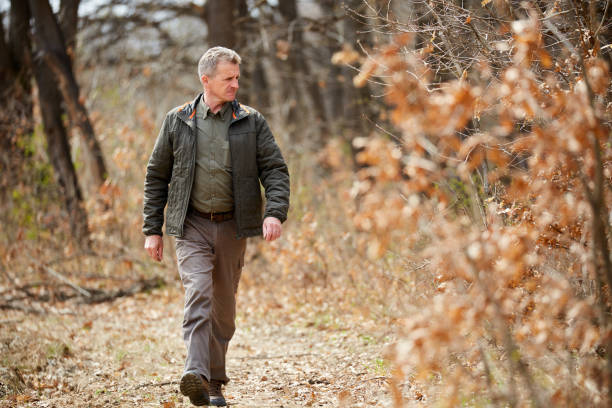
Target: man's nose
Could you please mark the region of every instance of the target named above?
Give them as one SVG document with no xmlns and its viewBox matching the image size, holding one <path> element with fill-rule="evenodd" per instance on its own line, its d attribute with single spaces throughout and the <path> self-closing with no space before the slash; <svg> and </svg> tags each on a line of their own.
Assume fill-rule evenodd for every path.
<svg viewBox="0 0 612 408">
<path fill-rule="evenodd" d="M 239 89 L 239 83 L 238 79 L 234 79 L 233 81 L 232 79 L 231 85 L 232 87 L 237 89 L 238 87 Z"/>
</svg>

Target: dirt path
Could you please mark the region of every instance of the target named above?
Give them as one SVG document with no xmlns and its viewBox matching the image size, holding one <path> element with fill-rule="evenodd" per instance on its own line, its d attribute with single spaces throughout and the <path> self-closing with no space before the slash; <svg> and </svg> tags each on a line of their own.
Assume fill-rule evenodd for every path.
<svg viewBox="0 0 612 408">
<path fill-rule="evenodd" d="M 180 333 L 182 314 L 182 294 L 179 287 L 167 287 L 153 292 L 94 306 L 70 305 L 55 307 L 41 318 L 14 312 L 0 314 L 2 366 L 0 390 L 0 406 L 61 407 L 189 407 L 189 401 L 176 390 L 185 352 Z M 239 315 L 237 332 L 231 344 L 228 359 L 229 375 L 232 379 L 225 392 L 228 402 L 234 407 L 361 406 L 391 406 L 387 382 L 388 370 L 382 358 L 384 346 L 391 340 L 383 334 L 373 335 L 338 325 L 321 325 L 303 318 L 287 319 L 281 322 L 271 314 L 264 318 L 255 318 L 244 313 Z M 24 387 L 24 394 L 10 394 L 15 387 Z"/>
</svg>

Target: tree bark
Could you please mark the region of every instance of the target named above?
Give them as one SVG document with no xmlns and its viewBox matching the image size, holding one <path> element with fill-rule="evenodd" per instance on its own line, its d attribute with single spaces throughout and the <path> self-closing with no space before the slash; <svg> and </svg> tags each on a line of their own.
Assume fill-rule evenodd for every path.
<svg viewBox="0 0 612 408">
<path fill-rule="evenodd" d="M 56 84 L 57 80 L 44 55 L 49 53 L 47 42 L 61 40 L 61 32 L 53 30 L 52 23 L 58 27 L 47 0 L 42 1 L 30 1 L 30 6 L 35 23 L 35 32 L 36 44 L 39 51 L 37 57 L 33 58 L 32 68 L 38 89 L 38 96 L 42 119 L 47 142 L 47 153 L 54 170 L 55 179 L 60 188 L 64 201 L 64 205 L 68 213 L 72 236 L 85 247 L 89 247 L 87 215 L 82 205 L 83 200 L 76 173 L 72 162 L 68 140 L 68 135 L 62 119 L 62 96 Z M 65 52 L 58 57 L 69 63 L 69 59 Z M 49 22 L 49 14 L 53 20 Z"/>
<path fill-rule="evenodd" d="M 343 67 L 342 70 L 344 78 L 343 103 L 342 102 L 343 110 L 341 123 L 346 131 L 349 139 L 360 136 L 367 136 L 372 126 L 367 120 L 374 115 L 368 109 L 373 105 L 370 94 L 370 90 L 367 85 L 361 88 L 356 88 L 353 84 L 353 78 L 357 73 L 349 67 Z M 364 47 L 369 48 L 371 42 L 368 33 L 370 30 L 368 23 L 361 18 L 357 19 L 356 15 L 343 19 L 343 34 L 345 41 L 351 44 L 361 43 Z M 352 10 L 356 10 L 363 14 L 366 10 L 362 10 L 364 4 L 359 0 L 349 0 L 348 5 Z"/>
<path fill-rule="evenodd" d="M 79 187 L 76 173 L 71 158 L 67 132 L 62 120 L 62 112 L 61 105 L 62 97 L 55 84 L 55 78 L 43 59 L 35 59 L 33 66 L 34 74 L 38 87 L 39 102 L 47 143 L 47 152 L 54 171 L 55 178 L 63 194 L 65 207 L 68 211 L 71 229 L 74 238 L 81 243 L 88 243 L 88 232 L 87 217 L 82 205 L 82 195 Z"/>
<path fill-rule="evenodd" d="M 30 17 L 30 12 L 27 3 L 21 2 L 16 0 L 12 0 L 11 4 L 9 32 L 9 47 L 15 74 L 18 85 L 26 94 L 30 94 L 31 90 L 31 47 L 29 31 L 30 27 L 29 21 Z"/>
<path fill-rule="evenodd" d="M 84 141 L 85 149 L 88 155 L 88 162 L 94 184 L 97 188 L 103 184 L 107 176 L 107 172 L 101 148 L 97 140 L 86 109 L 79 99 L 79 88 L 72 70 L 70 58 L 67 54 L 62 33 L 55 17 L 47 0 L 30 0 L 29 2 L 34 20 L 34 36 L 37 47 L 37 59 L 42 59 L 39 63 L 46 65 L 47 69 L 53 72 L 59 82 L 61 92 L 68 108 L 68 112 L 72 125 L 78 127 Z M 45 86 L 57 87 L 54 81 L 46 81 Z"/>
<path fill-rule="evenodd" d="M 241 78 L 240 83 L 241 89 L 238 98 L 240 101 L 249 105 L 254 104 L 258 105 L 259 99 L 253 93 L 254 87 L 251 76 L 257 62 L 249 58 L 244 54 L 249 46 L 254 34 L 249 23 L 251 20 L 248 7 L 246 0 L 209 0 L 206 4 L 203 16 L 208 29 L 207 40 L 208 47 L 221 46 L 236 50 L 243 58 L 241 66 Z"/>
<path fill-rule="evenodd" d="M 246 54 L 250 42 L 255 34 L 252 30 L 251 19 L 246 0 L 234 0 L 234 6 L 235 10 L 232 25 L 236 32 L 235 37 L 235 42 L 233 47 L 243 58 L 241 66 L 240 89 L 238 99 L 248 105 L 254 105 L 255 108 L 260 109 L 260 103 L 259 99 L 254 92 L 253 73 L 258 62 L 251 54 Z"/>
<path fill-rule="evenodd" d="M 314 123 L 318 128 L 314 139 L 315 143 L 320 144 L 320 140 L 324 139 L 328 132 L 327 121 L 324 102 L 320 90 L 319 83 L 316 77 L 312 75 L 309 64 L 304 55 L 303 51 L 305 47 L 303 39 L 302 27 L 300 27 L 297 6 L 295 0 L 288 0 L 279 2 L 279 9 L 288 27 L 288 36 L 291 40 L 287 59 L 292 73 L 297 76 L 298 83 L 304 85 L 305 89 L 303 96 L 311 99 L 305 103 L 300 103 L 301 109 L 312 108 Z M 290 84 L 291 88 L 295 88 L 295 84 Z"/>
<path fill-rule="evenodd" d="M 4 25 L 0 23 L 0 86 L 2 90 L 0 94 L 0 101 L 3 107 L 0 111 L 0 173 L 3 177 L 0 177 L 0 186 L 3 192 L 8 193 L 8 184 L 13 178 L 11 160 L 12 140 L 11 107 L 6 108 L 9 102 L 13 99 L 9 88 L 15 81 L 15 75 L 13 61 L 8 45 L 5 41 Z M 3 14 L 0 14 L 0 21 L 4 20 Z"/>
<path fill-rule="evenodd" d="M 254 56 L 254 60 L 252 64 L 253 69 L 250 78 L 249 77 L 251 85 L 248 90 L 251 99 L 256 102 L 255 108 L 261 111 L 269 111 L 271 107 L 269 88 L 266 78 L 264 68 L 262 63 L 262 59 L 265 58 L 262 52 L 260 51 Z M 254 102 L 246 102 L 252 104 Z"/>
<path fill-rule="evenodd" d="M 236 44 L 236 39 L 235 30 L 233 26 L 233 21 L 240 11 L 233 7 L 228 7 L 228 0 L 208 0 L 206 4 L 205 13 L 205 19 L 208 30 L 207 42 L 209 47 L 222 46 L 233 49 Z"/>
<path fill-rule="evenodd" d="M 332 124 L 335 134 L 339 134 L 346 140 L 350 142 L 353 138 L 367 135 L 372 127 L 369 118 L 375 117 L 375 108 L 370 107 L 376 105 L 371 96 L 371 88 L 367 85 L 361 88 L 354 88 L 353 79 L 357 74 L 356 70 L 344 65 L 330 67 L 330 83 L 327 87 L 327 97 L 330 102 L 330 112 L 333 119 Z M 368 9 L 361 0 L 348 0 L 341 4 L 332 0 L 320 0 L 320 4 L 326 15 L 345 15 L 336 26 L 338 42 L 328 36 L 327 45 L 330 55 L 341 50 L 343 45 L 357 46 L 358 43 L 366 49 L 370 48 L 372 28 L 363 16 L 367 13 Z"/>
<path fill-rule="evenodd" d="M 78 18 L 78 11 L 80 0 L 61 0 L 59 13 L 58 17 L 60 26 L 65 40 L 66 51 L 71 60 L 74 62 L 75 57 L 76 41 Z"/>
<path fill-rule="evenodd" d="M 341 66 L 334 64 L 330 64 L 329 68 L 328 81 L 326 85 L 325 98 L 328 102 L 328 116 L 333 119 L 329 121 L 331 132 L 335 135 L 341 135 L 343 127 L 338 119 L 343 117 L 343 92 L 345 85 L 346 79 Z M 321 0 L 320 3 L 324 16 L 334 16 L 341 13 L 340 4 L 334 0 Z M 330 62 L 334 53 L 340 51 L 343 44 L 339 42 L 334 36 L 327 35 L 325 44 L 327 49 L 326 59 Z M 336 27 L 344 23 L 340 22 L 333 28 L 334 33 L 338 31 Z"/>
<path fill-rule="evenodd" d="M 26 153 L 17 143 L 19 138 L 29 138 L 33 131 L 31 85 L 31 45 L 29 39 L 29 23 L 30 15 L 27 3 L 16 0 L 12 0 L 10 12 L 8 44 L 5 40 L 4 26 L 0 24 L 0 107 L 0 163 L 0 184 L 3 192 L 8 193 L 12 190 L 9 186 L 16 185 L 23 177 L 22 168 Z"/>
</svg>

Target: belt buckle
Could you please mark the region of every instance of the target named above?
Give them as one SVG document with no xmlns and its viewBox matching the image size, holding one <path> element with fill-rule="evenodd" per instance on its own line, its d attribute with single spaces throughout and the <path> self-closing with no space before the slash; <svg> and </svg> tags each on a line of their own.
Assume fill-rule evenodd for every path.
<svg viewBox="0 0 612 408">
<path fill-rule="evenodd" d="M 210 220 L 213 221 L 214 221 L 214 214 L 212 211 L 210 214 Z"/>
</svg>

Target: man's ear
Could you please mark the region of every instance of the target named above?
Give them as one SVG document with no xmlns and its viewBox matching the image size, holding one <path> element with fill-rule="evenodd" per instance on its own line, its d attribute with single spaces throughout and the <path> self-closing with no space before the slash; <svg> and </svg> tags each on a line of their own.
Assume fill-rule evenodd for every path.
<svg viewBox="0 0 612 408">
<path fill-rule="evenodd" d="M 208 83 L 208 76 L 204 75 L 202 75 L 201 78 L 201 82 L 205 87 Z"/>
</svg>

